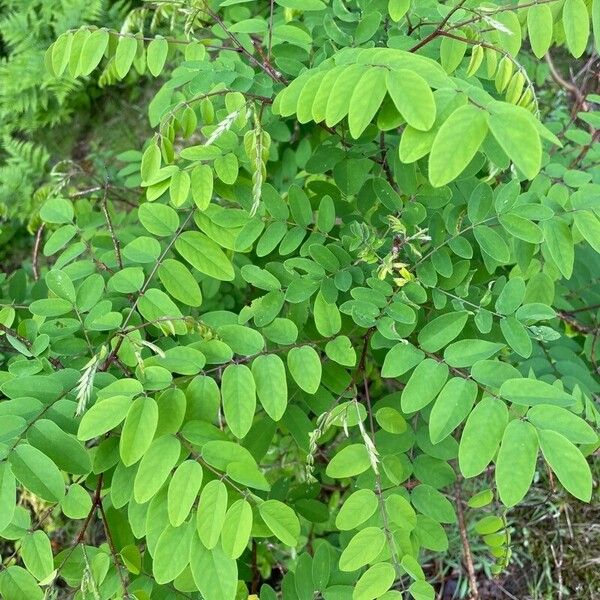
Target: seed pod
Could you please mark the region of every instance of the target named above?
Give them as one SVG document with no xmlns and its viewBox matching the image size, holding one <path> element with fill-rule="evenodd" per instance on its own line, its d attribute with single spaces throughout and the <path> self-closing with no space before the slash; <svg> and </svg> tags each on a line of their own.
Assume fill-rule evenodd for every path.
<svg viewBox="0 0 600 600">
<path fill-rule="evenodd" d="M 485 48 L 485 53 L 487 73 L 488 78 L 492 79 L 496 73 L 498 65 L 498 55 L 497 51 L 490 48 Z"/>
<path fill-rule="evenodd" d="M 467 76 L 471 76 L 475 75 L 482 63 L 484 56 L 484 48 L 480 45 L 475 45 L 472 50 L 470 62 L 467 71 Z"/>
<path fill-rule="evenodd" d="M 522 72 L 518 71 L 512 77 L 508 86 L 506 94 L 506 99 L 508 103 L 516 104 L 522 94 L 525 81 L 525 78 Z"/>
<path fill-rule="evenodd" d="M 509 84 L 513 71 L 513 62 L 508 56 L 504 56 L 500 61 L 496 75 L 495 82 L 496 88 L 498 92 L 503 92 Z"/>
</svg>

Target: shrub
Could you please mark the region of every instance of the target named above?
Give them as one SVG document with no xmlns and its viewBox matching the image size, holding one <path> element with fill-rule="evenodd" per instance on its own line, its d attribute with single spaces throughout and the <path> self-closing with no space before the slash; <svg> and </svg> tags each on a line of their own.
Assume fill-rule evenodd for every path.
<svg viewBox="0 0 600 600">
<path fill-rule="evenodd" d="M 594 319 L 600 238 L 596 96 L 563 79 L 549 56 L 554 77 L 576 98 L 573 116 L 545 90 L 539 97 L 527 69 L 547 88 L 540 57 L 562 45 L 577 59 L 586 53 L 591 19 L 584 0 L 551 1 L 507 6 L 471 1 L 448 6 L 437 2 L 282 0 L 252 3 L 228 0 L 218 3 L 149 3 L 134 13 L 120 32 L 88 27 L 62 34 L 46 53 L 46 64 L 56 77 L 89 75 L 101 65 L 115 82 L 132 68 L 158 75 L 167 63 L 176 67 L 148 107 L 155 136 L 121 156 L 129 190 L 140 190 L 139 206 L 120 203 L 124 192 L 111 183 L 82 190 L 67 179 L 40 208 L 45 230 L 31 262 L 3 280 L 1 393 L 0 536 L 12 544 L 0 577 L 0 590 L 6 599 L 35 599 L 67 589 L 82 598 L 200 598 L 222 600 L 247 597 L 305 599 L 435 598 L 422 569 L 427 556 L 448 551 L 447 527 L 458 523 L 473 595 L 477 594 L 469 541 L 480 536 L 489 548 L 491 574 L 500 573 L 510 561 L 510 509 L 524 500 L 533 479 L 545 473 L 579 500 L 590 501 L 594 482 L 586 458 L 598 448 L 598 324 Z M 186 33 L 176 38 L 152 35 L 153 28 L 171 23 Z M 69 536 L 57 536 L 47 525 L 50 515 Z M 590 6 L 598 36 L 600 3 Z"/>
</svg>

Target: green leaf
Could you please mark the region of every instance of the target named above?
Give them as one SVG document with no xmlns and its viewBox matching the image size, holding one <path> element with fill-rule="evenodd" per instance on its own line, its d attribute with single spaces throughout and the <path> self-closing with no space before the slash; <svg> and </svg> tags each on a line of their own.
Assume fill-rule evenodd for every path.
<svg viewBox="0 0 600 600">
<path fill-rule="evenodd" d="M 192 539 L 195 535 L 194 527 L 188 523 L 179 527 L 174 527 L 167 525 L 160 535 L 157 542 L 154 550 L 152 567 L 154 578 L 159 585 L 166 584 L 172 581 L 182 573 L 189 563 Z"/>
<path fill-rule="evenodd" d="M 468 319 L 468 312 L 461 311 L 441 315 L 435 318 L 424 326 L 420 331 L 418 335 L 419 346 L 426 352 L 436 352 L 445 346 L 457 337 L 463 329 Z"/>
<path fill-rule="evenodd" d="M 321 361 L 316 351 L 310 346 L 303 346 L 290 349 L 287 358 L 287 365 L 291 375 L 298 386 L 304 391 L 310 394 L 314 394 L 319 387 L 321 381 L 322 369 Z"/>
<path fill-rule="evenodd" d="M 571 53 L 575 58 L 579 58 L 584 52 L 586 48 L 589 35 L 589 17 L 587 8 L 584 0 L 565 0 L 563 11 L 563 25 L 567 46 Z"/>
<path fill-rule="evenodd" d="M 0 592 L 3 598 L 14 600 L 42 600 L 44 597 L 44 593 L 37 583 L 32 575 L 26 570 L 18 566 L 10 566 L 0 574 Z"/>
<path fill-rule="evenodd" d="M 547 404 L 565 407 L 575 404 L 575 400 L 568 394 L 557 387 L 540 380 L 518 378 L 506 380 L 500 387 L 500 395 L 505 399 L 517 404 L 527 406 L 533 406 L 539 404 Z"/>
<path fill-rule="evenodd" d="M 233 503 L 226 513 L 224 525 L 221 534 L 221 542 L 224 553 L 232 559 L 236 559 L 240 557 L 246 548 L 250 538 L 253 520 L 251 505 L 244 499 L 240 499 Z"/>
<path fill-rule="evenodd" d="M 213 549 L 217 544 L 225 521 L 227 506 L 227 489 L 224 483 L 219 480 L 212 480 L 206 484 L 200 496 L 199 505 L 196 524 L 198 535 L 204 546 L 209 549 Z"/>
<path fill-rule="evenodd" d="M 138 47 L 138 42 L 132 35 L 124 35 L 119 37 L 119 39 L 115 54 L 115 67 L 117 75 L 121 79 L 125 77 L 129 71 L 133 63 Z"/>
<path fill-rule="evenodd" d="M 598 436 L 594 429 L 589 425 L 580 417 L 568 410 L 558 406 L 539 404 L 529 409 L 527 416 L 528 420 L 538 429 L 550 430 L 559 433 L 571 442 L 575 444 L 595 444 L 598 440 Z"/>
<path fill-rule="evenodd" d="M 467 104 L 455 110 L 441 126 L 433 142 L 429 159 L 429 179 L 433 186 L 440 187 L 456 179 L 469 164 L 484 140 L 488 130 L 488 120 L 486 112 L 470 104 Z"/>
<path fill-rule="evenodd" d="M 534 118 L 526 109 L 510 104 L 503 103 L 494 106 L 488 121 L 490 131 L 500 146 L 515 165 L 528 179 L 533 179 L 540 171 L 542 155 L 542 148 L 540 138 L 536 127 L 532 122 Z"/>
<path fill-rule="evenodd" d="M 434 97 L 430 87 L 425 80 L 415 72 L 405 69 L 401 69 L 397 71 L 392 70 L 388 71 L 386 82 L 387 90 L 396 107 L 408 124 L 418 130 L 427 131 L 432 127 L 436 117 L 436 107 Z"/>
<path fill-rule="evenodd" d="M 181 452 L 181 446 L 178 439 L 170 435 L 166 435 L 154 440 L 140 461 L 139 466 L 134 483 L 134 500 L 140 504 L 147 502 L 153 498 L 164 484 L 178 460 Z"/>
<path fill-rule="evenodd" d="M 256 385 L 251 371 L 246 365 L 228 365 L 223 372 L 221 383 L 221 390 L 223 402 L 223 409 L 226 421 L 233 434 L 238 438 L 245 437 L 252 425 L 256 407 Z"/>
<path fill-rule="evenodd" d="M 198 165 L 192 170 L 191 177 L 191 187 L 193 200 L 199 210 L 205 210 L 209 205 L 212 198 L 213 188 L 213 170 L 207 165 Z"/>
<path fill-rule="evenodd" d="M 348 122 L 350 135 L 355 139 L 359 138 L 366 128 L 370 123 L 378 110 L 386 94 L 386 69 L 376 67 L 372 67 L 365 71 L 355 88 L 350 99 L 348 117 Z M 369 93 L 364 92 L 369 89 Z"/>
<path fill-rule="evenodd" d="M 366 571 L 361 576 L 357 582 L 352 596 L 352 600 L 370 600 L 381 597 L 392 585 L 395 579 L 396 575 L 394 567 L 390 563 L 382 562 L 372 566 Z"/>
<path fill-rule="evenodd" d="M 540 446 L 544 457 L 562 484 L 568 492 L 580 500 L 587 502 L 591 501 L 592 489 L 592 475 L 589 466 L 580 450 L 565 437 L 556 431 L 546 430 L 538 430 Z"/>
<path fill-rule="evenodd" d="M 313 307 L 315 325 L 318 332 L 325 337 L 332 337 L 340 331 L 341 327 L 341 317 L 340 312 L 335 303 L 331 303 L 326 301 L 321 292 L 316 295 Z"/>
<path fill-rule="evenodd" d="M 525 297 L 526 287 L 523 278 L 519 277 L 514 277 L 507 282 L 503 288 L 495 304 L 496 311 L 504 315 L 508 315 L 513 314 L 522 303 Z"/>
<path fill-rule="evenodd" d="M 16 499 L 16 482 L 15 477 L 8 462 L 2 462 L 0 465 L 0 532 L 4 530 L 11 522 L 15 511 Z"/>
<path fill-rule="evenodd" d="M 349 572 L 354 571 L 367 564 L 374 561 L 385 546 L 386 540 L 385 532 L 378 527 L 367 527 L 358 532 L 350 541 L 340 556 L 339 565 L 340 570 Z"/>
<path fill-rule="evenodd" d="M 62 298 L 74 304 L 76 295 L 74 286 L 69 276 L 65 272 L 58 269 L 52 269 L 47 273 L 45 278 L 46 284 L 50 290 L 60 298 Z"/>
<path fill-rule="evenodd" d="M 508 411 L 505 403 L 498 399 L 489 396 L 482 399 L 475 407 L 468 417 L 461 436 L 458 456 L 460 470 L 464 477 L 468 478 L 476 476 L 483 472 L 495 455 L 501 442 L 504 431 L 508 422 Z"/>
<path fill-rule="evenodd" d="M 368 469 L 371 465 L 369 456 L 366 445 L 358 443 L 346 446 L 335 455 L 327 466 L 326 473 L 329 477 L 334 478 L 341 479 L 357 475 Z"/>
<path fill-rule="evenodd" d="M 173 527 L 178 527 L 184 523 L 190 513 L 202 484 L 203 469 L 195 460 L 186 460 L 177 467 L 169 484 L 169 488 L 167 498 L 169 513 L 169 521 Z"/>
<path fill-rule="evenodd" d="M 258 507 L 260 515 L 267 526 L 276 537 L 287 546 L 296 547 L 300 533 L 300 523 L 293 509 L 282 502 L 272 499 L 262 503 Z"/>
<path fill-rule="evenodd" d="M 454 377 L 447 382 L 437 398 L 432 408 L 429 423 L 430 438 L 433 444 L 437 444 L 447 437 L 469 414 L 477 396 L 477 386 L 473 381 L 459 377 Z"/>
<path fill-rule="evenodd" d="M 600 219 L 591 211 L 578 211 L 574 213 L 574 221 L 577 228 L 584 238 L 597 253 L 600 253 Z"/>
<path fill-rule="evenodd" d="M 129 410 L 131 403 L 131 398 L 127 396 L 123 396 L 119 395 L 101 400 L 98 400 L 84 415 L 79 425 L 77 437 L 82 441 L 86 441 L 106 433 L 120 424 L 125 418 Z"/>
<path fill-rule="evenodd" d="M 230 559 L 218 545 L 210 551 L 204 546 L 198 537 L 193 536 L 190 557 L 190 563 L 193 580 L 204 599 L 209 600 L 234 600 L 236 596 L 238 577 L 237 561 Z"/>
<path fill-rule="evenodd" d="M 465 339 L 453 343 L 446 347 L 444 354 L 444 359 L 446 363 L 452 367 L 459 368 L 472 366 L 475 362 L 489 358 L 504 348 L 504 344 L 497 343 L 479 339 Z"/>
<path fill-rule="evenodd" d="M 27 439 L 30 444 L 38 449 L 55 463 L 61 469 L 73 474 L 88 474 L 92 468 L 89 453 L 77 439 L 54 422 L 48 419 L 39 419 L 27 430 Z"/>
<path fill-rule="evenodd" d="M 564 220 L 558 218 L 543 221 L 542 228 L 547 248 L 552 258 L 560 271 L 566 279 L 570 279 L 573 271 L 574 259 L 574 247 L 571 230 Z"/>
<path fill-rule="evenodd" d="M 281 358 L 274 354 L 270 354 L 257 357 L 253 362 L 251 368 L 252 373 L 256 386 L 256 390 L 259 400 L 269 417 L 275 421 L 279 421 L 282 417 L 287 406 L 288 396 L 285 366 Z"/>
<path fill-rule="evenodd" d="M 15 477 L 28 490 L 42 499 L 51 502 L 59 502 L 65 494 L 65 485 L 63 477 L 57 466 L 44 454 L 32 446 L 25 444 L 19 444 L 9 455 L 9 462 Z"/>
<path fill-rule="evenodd" d="M 542 58 L 546 53 L 551 45 L 553 33 L 553 18 L 552 11 L 549 5 L 540 3 L 530 7 L 527 12 L 527 25 L 530 42 L 533 52 L 537 58 Z"/>
<path fill-rule="evenodd" d="M 413 368 L 423 360 L 425 356 L 423 352 L 415 347 L 411 343 L 400 342 L 393 347 L 386 355 L 381 371 L 382 377 L 390 378 L 399 376 L 405 373 L 409 370 Z"/>
<path fill-rule="evenodd" d="M 231 262 L 216 243 L 201 233 L 194 231 L 186 231 L 179 237 L 175 243 L 175 247 L 184 259 L 200 272 L 222 281 L 231 281 L 234 277 L 233 267 Z"/>
<path fill-rule="evenodd" d="M 119 447 L 121 459 L 126 466 L 132 465 L 142 458 L 150 446 L 154 437 L 158 422 L 158 406 L 156 402 L 153 398 L 146 396 L 135 399 L 128 411 L 119 441 Z"/>
<path fill-rule="evenodd" d="M 502 502 L 508 507 L 514 506 L 524 498 L 531 484 L 535 471 L 538 449 L 538 437 L 534 427 L 529 423 L 519 420 L 512 420 L 505 429 L 496 463 L 495 477 L 499 495 Z"/>
<path fill-rule="evenodd" d="M 501 264 L 510 262 L 510 251 L 508 246 L 504 239 L 493 229 L 486 225 L 477 225 L 473 231 L 474 235 L 483 253 L 486 254 Z"/>
<path fill-rule="evenodd" d="M 378 507 L 378 498 L 372 490 L 366 489 L 362 489 L 354 492 L 346 499 L 336 517 L 335 526 L 342 531 L 354 529 L 369 519 L 376 511 Z"/>
<path fill-rule="evenodd" d="M 175 210 L 168 206 L 154 203 L 143 203 L 138 210 L 138 216 L 140 221 L 147 231 L 156 236 L 162 237 L 173 235 L 179 226 L 179 218 Z"/>
<path fill-rule="evenodd" d="M 509 316 L 500 320 L 500 327 L 504 337 L 511 348 L 521 356 L 527 358 L 531 355 L 533 348 L 531 339 L 525 327 L 513 316 Z"/>
<path fill-rule="evenodd" d="M 402 412 L 409 413 L 415 412 L 428 405 L 438 394 L 446 382 L 448 376 L 449 370 L 447 365 L 431 358 L 427 358 L 418 364 L 411 376 L 402 392 L 401 401 Z"/>
<path fill-rule="evenodd" d="M 170 296 L 188 306 L 197 307 L 202 304 L 202 293 L 199 284 L 187 268 L 180 262 L 174 259 L 165 259 L 159 267 L 158 272 L 159 279 Z"/>
<path fill-rule="evenodd" d="M 171 204 L 177 208 L 182 206 L 187 201 L 191 183 L 190 177 L 186 171 L 179 170 L 173 174 L 170 181 L 169 190 L 170 200 Z"/>
<path fill-rule="evenodd" d="M 103 29 L 97 29 L 86 39 L 81 50 L 80 65 L 81 75 L 86 76 L 90 74 L 99 64 L 103 56 L 109 41 L 109 34 L 107 30 Z"/>
<path fill-rule="evenodd" d="M 161 72 L 164 66 L 168 52 L 168 43 L 166 39 L 160 36 L 158 36 L 148 44 L 146 54 L 148 69 L 153 76 L 157 77 Z"/>
<path fill-rule="evenodd" d="M 50 540 L 44 531 L 39 530 L 28 533 L 21 541 L 21 546 L 20 555 L 27 570 L 37 579 L 41 581 L 50 576 L 54 569 L 53 555 Z"/>
</svg>

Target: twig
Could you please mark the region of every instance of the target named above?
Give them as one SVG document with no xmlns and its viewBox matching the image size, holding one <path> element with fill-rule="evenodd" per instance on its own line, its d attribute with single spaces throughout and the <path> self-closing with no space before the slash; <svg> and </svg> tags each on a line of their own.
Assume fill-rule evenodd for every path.
<svg viewBox="0 0 600 600">
<path fill-rule="evenodd" d="M 33 247 L 32 264 L 33 275 L 35 281 L 39 281 L 38 259 L 42 236 L 43 232 L 45 228 L 45 223 L 42 223 L 39 227 L 36 234 L 34 248 Z"/>
<path fill-rule="evenodd" d="M 480 599 L 475 572 L 472 555 L 467 533 L 463 508 L 460 482 L 457 480 L 455 487 L 458 522 L 463 549 L 464 560 L 466 565 L 471 596 L 471 600 L 478 600 Z"/>
<path fill-rule="evenodd" d="M 408 51 L 415 52 L 439 36 L 445 26 L 455 13 L 462 8 L 466 1 L 467 0 L 461 0 L 446 16 L 440 23 L 436 29 L 422 40 L 419 42 Z"/>
<path fill-rule="evenodd" d="M 123 591 L 125 595 L 124 597 L 127 597 L 128 593 L 127 583 L 123 575 L 121 562 L 115 547 L 112 535 L 109 528 L 108 522 L 101 497 L 98 502 L 98 507 L 101 513 L 103 525 L 108 544 L 113 560 L 116 569 L 118 573 Z"/>
<path fill-rule="evenodd" d="M 111 236 L 114 248 L 118 266 L 122 271 L 123 267 L 123 264 L 119 240 L 116 236 L 112 221 L 109 214 L 107 205 L 108 185 L 108 181 L 104 187 L 104 193 L 100 205 L 108 227 L 109 232 Z"/>
</svg>

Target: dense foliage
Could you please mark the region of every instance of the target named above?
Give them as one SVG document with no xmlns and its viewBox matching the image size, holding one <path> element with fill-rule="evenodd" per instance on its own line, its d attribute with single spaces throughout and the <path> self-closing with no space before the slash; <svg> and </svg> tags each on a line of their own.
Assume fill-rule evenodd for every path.
<svg viewBox="0 0 600 600">
<path fill-rule="evenodd" d="M 90 113 L 94 111 L 91 99 L 98 88 L 96 81 L 87 82 L 69 77 L 56 78 L 45 69 L 44 56 L 47 48 L 61 33 L 84 24 L 118 25 L 126 15 L 131 3 L 127 0 L 3 0 L 0 4 L 0 224 L 0 243 L 6 243 L 21 221 L 35 226 L 37 213 L 46 193 L 43 183 L 54 182 L 48 167 L 59 159 L 69 159 L 68 150 L 78 139 L 72 139 L 73 125 L 78 132 L 90 123 Z M 68 128 L 60 127 L 67 122 Z M 77 122 L 73 123 L 75 113 Z"/>
<path fill-rule="evenodd" d="M 89 185 L 69 171 L 45 191 L 33 260 L 0 280 L 0 537 L 9 543 L 0 574 L 0 593 L 8 600 L 72 597 L 84 599 L 138 598 L 271 599 L 433 600 L 435 592 L 422 568 L 427 557 L 448 552 L 447 528 L 458 525 L 472 596 L 477 597 L 471 543 L 476 539 L 487 545 L 489 575 L 501 573 L 511 562 L 510 510 L 524 500 L 535 478 L 588 503 L 595 487 L 589 463 L 599 446 L 597 282 L 600 265 L 599 97 L 563 78 L 547 51 L 571 54 L 586 79 L 600 30 L 600 1 L 560 0 L 500 4 L 468 0 L 448 5 L 432 0 L 341 0 L 197 1 L 146 3 L 129 14 L 120 30 L 85 26 L 61 34 L 44 54 L 48 76 L 57 88 L 91 76 L 110 86 L 136 73 L 167 77 L 147 108 L 154 136 L 121 155 L 120 173 Z M 558 100 L 542 86 L 550 76 L 565 90 Z M 61 524 L 62 536 L 52 535 L 48 521 Z M 464 514 L 477 516 L 471 530 Z"/>
</svg>

